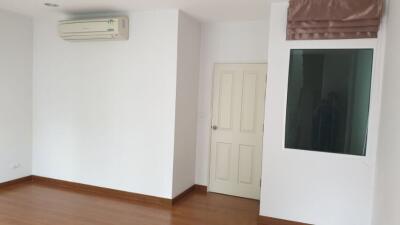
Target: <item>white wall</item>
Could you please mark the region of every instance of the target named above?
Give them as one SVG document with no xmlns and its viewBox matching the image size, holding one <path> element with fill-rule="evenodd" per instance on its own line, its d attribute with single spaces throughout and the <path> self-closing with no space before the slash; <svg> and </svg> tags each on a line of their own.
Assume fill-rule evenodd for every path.
<svg viewBox="0 0 400 225">
<path fill-rule="evenodd" d="M 375 48 L 375 59 L 379 62 L 379 43 L 376 39 L 315 41 L 286 41 L 285 36 L 287 9 L 288 3 L 273 3 L 271 10 L 269 56 L 265 126 L 261 207 L 260 215 L 320 225 L 371 225 L 372 200 L 374 185 L 374 177 L 379 118 L 380 87 L 381 75 L 379 71 L 379 65 L 375 64 L 373 78 L 367 150 L 367 156 L 363 157 L 316 152 L 284 149 L 284 133 L 286 109 L 286 102 L 290 48 Z"/>
<path fill-rule="evenodd" d="M 208 185 L 209 169 L 210 134 L 211 120 L 212 82 L 214 63 L 267 63 L 268 25 L 268 21 L 251 21 L 249 22 L 217 23 L 202 25 L 201 54 L 200 63 L 199 94 L 198 111 L 196 159 L 196 184 Z"/>
<path fill-rule="evenodd" d="M 174 167 L 173 182 L 173 197 L 175 197 L 195 184 L 196 139 L 198 84 L 200 48 L 201 28 L 200 24 L 194 19 L 184 13 L 180 12 L 179 17 L 178 48 L 178 65 L 176 95 L 175 135 Z"/>
<path fill-rule="evenodd" d="M 0 32 L 0 183 L 30 175 L 31 175 L 32 126 L 32 64 L 33 46 L 32 42 L 33 34 L 33 25 L 31 19 L 21 15 L 0 11 L 0 27 L 2 28 Z"/>
<path fill-rule="evenodd" d="M 130 13 L 130 40 L 118 42 L 84 42 L 74 43 L 61 40 L 57 34 L 57 22 L 59 18 L 38 18 L 34 24 L 35 61 L 34 76 L 34 129 L 33 174 L 48 177 L 166 198 L 171 198 L 172 194 L 175 112 L 177 57 L 178 11 L 173 10 Z"/>
<path fill-rule="evenodd" d="M 396 0 L 392 0 L 387 7 L 388 22 L 387 25 L 387 36 L 383 88 L 382 105 L 381 120 L 377 170 L 377 177 L 376 181 L 377 185 L 375 193 L 375 202 L 374 225 L 400 225 L 400 150 L 399 152 L 400 140 L 399 136 L 400 134 L 400 104 L 398 97 L 400 94 L 400 81 L 399 70 L 400 60 L 399 56 L 400 48 L 400 33 L 399 29 L 400 25 L 400 2 Z"/>
</svg>

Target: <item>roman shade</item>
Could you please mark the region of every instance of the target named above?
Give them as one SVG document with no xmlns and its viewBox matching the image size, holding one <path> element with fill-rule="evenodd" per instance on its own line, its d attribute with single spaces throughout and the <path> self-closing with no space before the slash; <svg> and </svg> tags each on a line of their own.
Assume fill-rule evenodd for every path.
<svg viewBox="0 0 400 225">
<path fill-rule="evenodd" d="M 302 40 L 325 39 L 339 39 L 362 38 L 376 38 L 378 32 L 383 10 L 384 0 L 290 0 L 288 12 L 287 40 Z"/>
</svg>

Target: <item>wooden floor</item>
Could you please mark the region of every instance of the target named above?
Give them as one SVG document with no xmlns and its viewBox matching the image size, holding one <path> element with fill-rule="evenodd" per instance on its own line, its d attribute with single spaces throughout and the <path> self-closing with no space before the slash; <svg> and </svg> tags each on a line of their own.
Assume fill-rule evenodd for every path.
<svg viewBox="0 0 400 225">
<path fill-rule="evenodd" d="M 68 190 L 28 182 L 7 187 L 0 189 L 0 225 L 256 225 L 258 216 L 259 205 L 258 201 L 251 200 L 209 193 L 207 194 L 197 192 L 193 192 L 175 204 L 172 209 L 165 208 L 141 203 L 134 203 L 116 199 L 108 198 L 93 194 L 72 192 Z"/>
</svg>

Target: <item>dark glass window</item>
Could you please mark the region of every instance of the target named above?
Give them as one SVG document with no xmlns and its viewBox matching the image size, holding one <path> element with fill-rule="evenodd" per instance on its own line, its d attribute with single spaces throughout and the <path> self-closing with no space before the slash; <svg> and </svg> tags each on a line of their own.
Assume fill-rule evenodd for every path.
<svg viewBox="0 0 400 225">
<path fill-rule="evenodd" d="M 373 59 L 373 49 L 321 49 L 315 50 L 307 49 L 291 49 L 288 89 L 286 119 L 285 142 L 285 148 L 317 151 L 365 156 L 366 150 L 371 82 Z"/>
</svg>

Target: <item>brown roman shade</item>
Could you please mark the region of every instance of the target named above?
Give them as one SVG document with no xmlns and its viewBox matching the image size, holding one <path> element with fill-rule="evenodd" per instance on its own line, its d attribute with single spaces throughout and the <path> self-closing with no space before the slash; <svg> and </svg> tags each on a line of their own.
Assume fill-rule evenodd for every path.
<svg viewBox="0 0 400 225">
<path fill-rule="evenodd" d="M 290 0 L 288 12 L 287 40 L 302 40 L 325 39 L 340 39 L 363 38 L 376 38 L 379 28 L 381 18 L 383 11 L 384 0 Z"/>
</svg>

